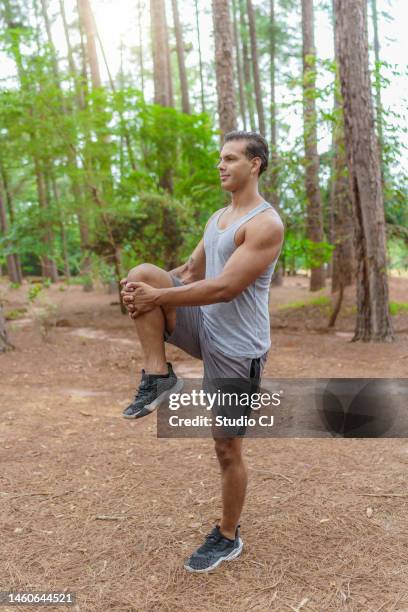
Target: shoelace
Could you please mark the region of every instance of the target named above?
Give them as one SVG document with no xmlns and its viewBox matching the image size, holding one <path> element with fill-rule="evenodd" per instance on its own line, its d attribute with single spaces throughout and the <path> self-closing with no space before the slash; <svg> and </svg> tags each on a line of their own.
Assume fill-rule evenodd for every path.
<svg viewBox="0 0 408 612">
<path fill-rule="evenodd" d="M 144 380 L 139 387 L 135 395 L 134 401 L 136 401 L 140 399 L 144 399 L 149 394 L 151 390 L 150 385 L 148 385 Z"/>
<path fill-rule="evenodd" d="M 219 533 L 211 533 L 205 537 L 205 542 L 200 548 L 200 552 L 206 552 L 212 549 L 212 545 L 217 543 L 222 539 L 223 539 L 222 535 Z"/>
</svg>

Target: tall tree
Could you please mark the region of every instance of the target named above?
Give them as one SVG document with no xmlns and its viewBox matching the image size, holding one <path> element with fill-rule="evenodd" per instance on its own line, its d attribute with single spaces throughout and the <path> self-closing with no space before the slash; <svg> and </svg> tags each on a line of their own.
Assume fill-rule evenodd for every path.
<svg viewBox="0 0 408 612">
<path fill-rule="evenodd" d="M 35 114 L 35 106 L 32 83 L 27 76 L 23 62 L 19 34 L 15 35 L 24 22 L 22 7 L 17 3 L 13 3 L 8 0 L 4 0 L 2 4 L 2 10 L 4 21 L 13 41 L 11 50 L 15 63 L 22 96 L 28 100 L 28 112 L 31 119 L 29 126 L 29 136 L 36 179 L 38 203 L 42 214 L 41 224 L 43 240 L 45 251 L 40 258 L 42 270 L 42 276 L 56 282 L 58 278 L 58 273 L 54 257 L 54 251 L 55 245 L 52 227 L 46 218 L 49 214 L 50 203 L 46 195 L 44 169 L 45 161 L 41 156 L 39 141 L 39 136 Z"/>
<path fill-rule="evenodd" d="M 156 104 L 169 107 L 173 106 L 172 93 L 172 88 L 170 64 L 168 38 L 165 5 L 164 0 L 150 0 L 151 32 L 153 60 L 154 86 L 154 100 Z"/>
<path fill-rule="evenodd" d="M 198 0 L 194 0 L 195 4 L 195 11 L 196 29 L 198 46 L 199 66 L 200 83 L 201 103 L 201 107 L 203 114 L 205 111 L 205 103 L 204 88 L 203 67 L 200 32 L 199 17 Z"/>
<path fill-rule="evenodd" d="M 250 38 L 252 62 L 253 73 L 254 79 L 255 97 L 257 110 L 259 131 L 264 136 L 266 136 L 266 130 L 262 97 L 259 72 L 259 67 L 257 45 L 257 41 L 255 21 L 254 11 L 252 3 L 252 0 L 247 0 L 247 7 Z"/>
<path fill-rule="evenodd" d="M 67 53 L 68 65 L 70 74 L 74 81 L 74 90 L 75 90 L 78 108 L 84 108 L 85 106 L 83 96 L 84 92 L 82 87 L 80 85 L 78 77 L 78 73 L 74 59 L 74 54 L 70 36 L 69 27 L 66 15 L 65 8 L 63 0 L 59 0 L 60 13 L 62 21 L 64 33 L 65 40 L 67 47 Z"/>
<path fill-rule="evenodd" d="M 251 60 L 248 49 L 248 36 L 246 19 L 245 0 L 239 0 L 240 29 L 242 44 L 243 67 L 245 84 L 244 88 L 249 117 L 249 121 L 252 132 L 255 130 L 255 121 L 253 97 L 253 92 L 251 72 Z"/>
<path fill-rule="evenodd" d="M 376 91 L 376 110 L 377 128 L 379 144 L 380 157 L 382 180 L 384 180 L 384 173 L 383 150 L 384 141 L 383 134 L 383 124 L 382 109 L 381 90 L 380 67 L 380 44 L 378 26 L 378 21 L 377 0 L 371 0 L 371 6 L 374 35 L 374 50 L 376 66 L 375 93 Z"/>
<path fill-rule="evenodd" d="M 319 185 L 319 158 L 317 148 L 317 123 L 315 101 L 316 87 L 315 64 L 316 56 L 314 40 L 314 23 L 313 0 L 302 0 L 303 69 L 303 110 L 304 124 L 305 172 L 305 185 L 308 203 L 307 208 L 307 237 L 314 243 L 321 243 L 323 239 L 323 223 L 322 206 Z M 310 283 L 310 291 L 320 290 L 325 284 L 325 273 L 323 264 L 315 265 L 312 260 Z"/>
<path fill-rule="evenodd" d="M 11 191 L 9 186 L 8 177 L 5 166 L 2 159 L 0 159 L 0 195 L 1 201 L 0 206 L 1 210 L 0 214 L 1 218 L 0 227 L 5 235 L 7 234 L 9 227 L 8 219 L 10 220 L 10 224 L 13 225 L 15 220 Z M 23 279 L 22 267 L 19 253 L 12 253 L 7 256 L 7 263 L 8 275 L 11 282 L 21 283 Z"/>
<path fill-rule="evenodd" d="M 357 314 L 356 327 L 353 341 L 390 341 L 394 339 L 389 309 L 384 208 L 379 155 L 374 124 L 374 114 L 369 71 L 367 21 L 367 0 L 334 0 L 336 49 L 339 62 L 341 89 L 344 105 L 345 136 L 351 195 L 354 212 L 356 261 L 357 265 Z"/>
<path fill-rule="evenodd" d="M 233 130 L 237 127 L 235 93 L 234 87 L 233 64 L 233 43 L 232 30 L 228 0 L 212 0 L 213 21 L 215 38 L 215 59 L 217 90 L 219 122 L 221 135 Z"/>
<path fill-rule="evenodd" d="M 2 307 L 2 305 L 0 302 L 0 353 L 7 351 L 13 348 L 14 348 L 10 342 L 9 341 L 7 333 L 5 320 Z"/>
<path fill-rule="evenodd" d="M 343 103 L 341 95 L 338 74 L 338 59 L 335 48 L 336 70 L 336 75 L 334 91 L 334 115 L 332 139 L 333 156 L 331 174 L 330 205 L 330 222 L 331 242 L 334 246 L 331 275 L 331 292 L 340 291 L 338 299 L 342 299 L 343 288 L 350 285 L 354 282 L 355 270 L 355 259 L 353 242 L 354 230 L 353 210 L 351 201 L 347 168 L 347 160 L 345 147 L 344 122 L 342 110 Z"/>
<path fill-rule="evenodd" d="M 61 113 L 67 115 L 67 110 L 62 90 L 56 50 L 52 36 L 51 23 L 48 12 L 48 4 L 47 0 L 41 0 L 41 11 L 45 26 L 49 48 L 51 53 L 51 57 L 52 67 L 55 84 L 58 90 Z M 64 274 L 66 278 L 70 278 L 69 260 L 67 239 L 65 230 L 64 213 L 59 195 L 59 191 L 55 175 L 55 171 L 52 161 L 49 165 L 48 172 L 52 187 L 52 192 L 55 206 L 59 213 L 61 243 L 63 255 L 64 267 Z M 73 158 L 71 147 L 67 147 L 69 151 L 68 156 L 72 164 Z"/>
<path fill-rule="evenodd" d="M 77 5 L 81 23 L 86 36 L 86 49 L 88 65 L 90 70 L 92 85 L 93 89 L 101 88 L 102 84 L 97 53 L 96 40 L 96 34 L 93 15 L 90 3 L 90 0 L 77 0 Z"/>
<path fill-rule="evenodd" d="M 272 151 L 276 153 L 277 143 L 277 128 L 276 95 L 276 33 L 275 10 L 275 0 L 270 0 L 270 94 L 271 98 L 270 111 L 270 119 L 271 139 Z"/>
<path fill-rule="evenodd" d="M 83 186 L 78 178 L 79 172 L 79 167 L 76 149 L 73 147 L 67 147 L 68 167 L 68 173 L 71 183 L 76 212 L 78 220 L 81 250 L 83 255 L 80 270 L 86 281 L 83 285 L 83 291 L 89 291 L 93 289 L 93 283 L 91 277 L 91 270 L 92 264 L 89 252 L 89 239 L 90 233 L 88 215 L 84 205 L 84 201 Z M 74 58 L 74 54 L 63 0 L 59 0 L 60 13 L 63 25 L 65 40 L 67 47 L 67 55 L 70 74 L 74 82 L 74 87 L 76 103 L 78 109 L 84 109 L 86 104 L 85 99 L 84 83 L 80 83 Z"/>
<path fill-rule="evenodd" d="M 237 11 L 236 0 L 233 0 L 232 3 L 233 23 L 234 39 L 234 44 L 236 63 L 236 69 L 238 85 L 238 90 L 240 113 L 243 122 L 243 126 L 245 131 L 247 130 L 246 109 L 244 90 L 243 83 L 243 77 L 241 63 L 241 58 L 240 39 L 238 30 L 237 17 Z"/>
<path fill-rule="evenodd" d="M 280 207 L 279 196 L 278 158 L 277 141 L 277 120 L 276 97 L 276 32 L 275 9 L 275 0 L 270 0 L 270 93 L 271 97 L 270 110 L 271 146 L 271 169 L 269 174 L 270 194 L 271 203 L 278 212 Z M 283 272 L 281 263 L 279 260 L 272 278 L 272 286 L 281 286 L 283 283 Z"/>
<path fill-rule="evenodd" d="M 190 114 L 190 107 L 188 87 L 185 62 L 184 46 L 183 37 L 178 8 L 178 4 L 177 0 L 172 0 L 173 17 L 174 23 L 176 41 L 176 45 L 178 62 L 180 83 L 182 103 L 182 109 L 185 114 Z"/>
<path fill-rule="evenodd" d="M 142 25 L 142 0 L 138 0 L 138 52 L 139 68 L 141 91 L 144 99 L 144 57 L 143 48 Z"/>
<path fill-rule="evenodd" d="M 19 283 L 20 281 L 17 264 L 16 263 L 15 254 L 9 253 L 6 258 L 7 262 L 7 271 L 9 279 L 12 283 Z M 0 229 L 3 236 L 6 236 L 9 228 L 8 227 L 6 208 L 1 186 L 0 187 Z"/>
<path fill-rule="evenodd" d="M 278 148 L 277 123 L 276 92 L 276 33 L 275 10 L 275 0 L 270 0 L 270 94 L 271 98 L 270 111 L 271 148 L 271 158 L 272 166 L 270 175 L 271 179 L 271 193 L 272 203 L 277 210 L 279 209 L 279 195 L 278 191 L 279 187 L 278 174 L 278 157 L 277 146 Z"/>
</svg>

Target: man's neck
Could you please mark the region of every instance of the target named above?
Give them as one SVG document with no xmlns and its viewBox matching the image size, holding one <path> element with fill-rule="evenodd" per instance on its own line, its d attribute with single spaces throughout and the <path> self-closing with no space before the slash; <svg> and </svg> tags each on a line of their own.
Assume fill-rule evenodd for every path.
<svg viewBox="0 0 408 612">
<path fill-rule="evenodd" d="M 236 210 L 240 210 L 251 209 L 257 206 L 263 202 L 264 198 L 259 194 L 257 185 L 248 185 L 243 189 L 238 191 L 232 192 L 231 205 L 232 209 Z"/>
</svg>

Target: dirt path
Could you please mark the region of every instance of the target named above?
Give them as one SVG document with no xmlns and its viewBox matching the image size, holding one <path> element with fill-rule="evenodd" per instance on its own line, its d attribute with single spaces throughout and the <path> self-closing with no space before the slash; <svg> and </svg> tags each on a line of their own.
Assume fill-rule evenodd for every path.
<svg viewBox="0 0 408 612">
<path fill-rule="evenodd" d="M 186 574 L 181 561 L 198 545 L 220 515 L 219 476 L 211 439 L 157 440 L 155 416 L 131 423 L 120 417 L 137 384 L 142 364 L 140 350 L 129 320 L 118 313 L 118 306 L 110 304 L 117 298 L 99 291 L 86 295 L 76 286 L 63 291 L 56 287 L 46 291 L 46 300 L 56 304 L 59 326 L 50 330 L 48 343 L 40 339 L 41 320 L 31 312 L 9 325 L 16 350 L 0 357 L 1 383 L 0 461 L 1 590 L 27 588 L 56 591 L 67 588 L 77 593 L 78 610 L 157 611 L 305 611 L 408 612 L 408 556 L 407 481 L 408 445 L 406 440 L 350 440 L 328 439 L 247 440 L 245 444 L 250 481 L 242 525 L 245 551 L 241 559 L 208 576 Z M 394 317 L 398 342 L 387 345 L 350 344 L 354 318 L 350 313 L 339 320 L 335 333 L 323 331 L 327 313 L 318 307 L 278 310 L 278 305 L 310 300 L 305 279 L 289 279 L 285 287 L 272 291 L 273 345 L 264 376 L 293 377 L 408 377 L 408 315 Z M 168 356 L 181 376 L 200 376 L 201 363 L 170 347 Z M 408 280 L 391 279 L 391 299 L 408 303 Z M 26 304 L 27 288 L 7 292 L 6 313 Z M 345 313 L 353 304 L 353 290 L 346 295 Z"/>
</svg>

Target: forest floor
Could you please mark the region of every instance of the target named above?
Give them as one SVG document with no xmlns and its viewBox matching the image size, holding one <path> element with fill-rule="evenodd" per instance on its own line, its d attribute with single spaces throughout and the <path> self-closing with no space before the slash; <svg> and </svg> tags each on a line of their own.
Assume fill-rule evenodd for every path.
<svg viewBox="0 0 408 612">
<path fill-rule="evenodd" d="M 325 612 L 331 611 L 376 612 L 408 612 L 408 466 L 408 441 L 403 439 L 247 439 L 244 444 L 249 476 L 247 499 L 241 522 L 245 547 L 241 558 L 206 575 L 188 574 L 182 562 L 202 541 L 220 515 L 220 488 L 218 467 L 211 439 L 157 439 L 155 415 L 136 421 L 123 420 L 121 412 L 132 397 L 143 365 L 140 347 L 129 318 L 120 314 L 116 296 L 99 289 L 85 294 L 79 286 L 58 285 L 43 290 L 31 306 L 27 300 L 29 285 L 10 290 L 4 279 L 0 287 L 9 317 L 8 328 L 15 350 L 0 356 L 0 464 L 0 531 L 1 535 L 0 590 L 69 590 L 76 593 L 78 611 L 208 612 L 234 611 Z M 326 332 L 328 308 L 323 298 L 320 305 L 295 306 L 329 294 L 329 289 L 310 296 L 305 277 L 290 277 L 282 288 L 271 289 L 272 345 L 264 377 L 408 377 L 408 311 L 393 316 L 397 341 L 391 344 L 350 343 L 354 326 L 354 287 L 347 290 L 343 309 L 334 331 Z M 194 377 L 201 374 L 201 363 L 170 346 L 167 355 L 179 375 Z M 408 303 L 408 278 L 390 278 L 391 300 Z M 39 304 L 48 314 L 39 313 Z M 39 609 L 25 606 L 21 610 Z"/>
</svg>

